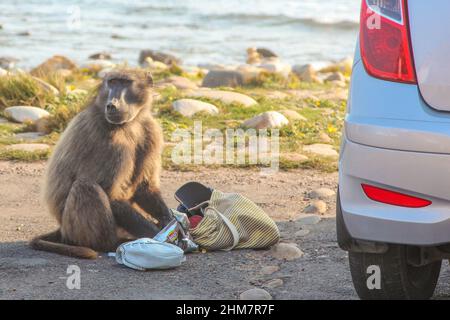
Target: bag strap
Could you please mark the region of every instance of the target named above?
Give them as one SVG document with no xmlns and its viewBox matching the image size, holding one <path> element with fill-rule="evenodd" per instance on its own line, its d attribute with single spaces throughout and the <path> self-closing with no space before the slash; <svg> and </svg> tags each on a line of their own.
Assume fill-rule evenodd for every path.
<svg viewBox="0 0 450 320">
<path fill-rule="evenodd" d="M 234 224 L 224 215 L 215 208 L 208 205 L 207 209 L 210 209 L 216 212 L 218 215 L 223 221 L 230 231 L 232 235 L 233 239 L 233 244 L 232 246 L 228 248 L 222 249 L 224 251 L 229 251 L 236 247 L 238 245 L 240 238 L 238 231 Z"/>
</svg>

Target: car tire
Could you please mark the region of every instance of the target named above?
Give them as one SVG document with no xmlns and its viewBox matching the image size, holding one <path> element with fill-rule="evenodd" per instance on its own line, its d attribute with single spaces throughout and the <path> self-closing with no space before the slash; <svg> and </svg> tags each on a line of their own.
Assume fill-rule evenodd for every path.
<svg viewBox="0 0 450 320">
<path fill-rule="evenodd" d="M 356 292 L 361 299 L 370 300 L 382 299 L 411 300 L 421 300 L 431 298 L 435 290 L 440 272 L 442 261 L 436 261 L 424 266 L 414 267 L 407 262 L 407 246 L 401 245 L 390 245 L 388 251 L 382 254 L 372 253 L 349 252 L 349 261 L 351 274 Z M 369 266 L 378 266 L 380 273 L 379 283 L 381 288 L 375 288 L 369 289 L 369 280 L 372 285 L 374 278 L 369 279 L 376 271 L 371 270 Z"/>
</svg>

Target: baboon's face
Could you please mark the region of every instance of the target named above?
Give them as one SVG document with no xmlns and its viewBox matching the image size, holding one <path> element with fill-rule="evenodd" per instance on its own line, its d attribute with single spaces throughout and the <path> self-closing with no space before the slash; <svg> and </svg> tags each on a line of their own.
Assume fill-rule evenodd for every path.
<svg viewBox="0 0 450 320">
<path fill-rule="evenodd" d="M 119 125 L 133 121 L 142 109 L 151 105 L 152 100 L 152 96 L 150 92 L 153 82 L 150 74 L 138 74 L 119 72 L 112 72 L 106 76 L 102 84 L 97 100 L 97 104 L 104 112 L 106 120 L 112 124 Z"/>
</svg>

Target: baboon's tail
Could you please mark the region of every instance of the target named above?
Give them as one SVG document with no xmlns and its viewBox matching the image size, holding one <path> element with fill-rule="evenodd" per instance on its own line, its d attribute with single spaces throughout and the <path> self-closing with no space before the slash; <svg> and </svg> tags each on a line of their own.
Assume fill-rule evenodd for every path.
<svg viewBox="0 0 450 320">
<path fill-rule="evenodd" d="M 60 229 L 56 230 L 56 231 L 43 235 L 37 237 L 31 240 L 30 244 L 31 248 L 37 250 L 50 252 L 72 257 L 87 259 L 95 259 L 98 257 L 98 253 L 90 248 L 78 246 L 69 245 L 62 243 L 62 239 Z"/>
</svg>

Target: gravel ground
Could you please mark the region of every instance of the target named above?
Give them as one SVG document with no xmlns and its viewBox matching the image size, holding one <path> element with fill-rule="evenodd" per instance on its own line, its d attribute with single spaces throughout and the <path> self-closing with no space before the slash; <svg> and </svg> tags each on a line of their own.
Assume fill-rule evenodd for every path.
<svg viewBox="0 0 450 320">
<path fill-rule="evenodd" d="M 326 201 L 328 209 L 317 224 L 306 225 L 301 212 L 310 202 L 307 196 L 311 190 L 324 187 L 335 190 L 337 183 L 337 174 L 325 174 L 314 171 L 299 170 L 279 173 L 269 177 L 262 177 L 257 170 L 219 169 L 194 172 L 164 172 L 162 178 L 162 191 L 169 205 L 174 207 L 173 192 L 186 181 L 196 180 L 224 191 L 240 192 L 252 199 L 278 222 L 283 242 L 294 243 L 304 252 L 303 257 L 293 261 L 276 260 L 269 251 L 238 250 L 230 252 L 218 252 L 190 254 L 182 266 L 174 270 L 139 272 L 117 265 L 112 258 L 104 257 L 91 261 L 74 259 L 28 249 L 26 242 L 32 237 L 53 229 L 57 226 L 40 202 L 40 187 L 45 163 L 28 164 L 7 162 L 0 162 L 0 275 L 0 299 L 238 299 L 241 292 L 253 288 L 264 288 L 276 299 L 356 299 L 348 267 L 347 254 L 338 248 L 335 240 L 334 197 Z M 69 290 L 66 286 L 66 271 L 69 265 L 78 265 L 81 270 L 81 289 Z M 436 294 L 437 299 L 450 297 L 450 273 L 445 262 Z M 267 274 L 267 269 L 273 269 L 271 274 Z"/>
</svg>

